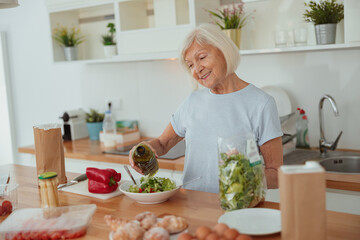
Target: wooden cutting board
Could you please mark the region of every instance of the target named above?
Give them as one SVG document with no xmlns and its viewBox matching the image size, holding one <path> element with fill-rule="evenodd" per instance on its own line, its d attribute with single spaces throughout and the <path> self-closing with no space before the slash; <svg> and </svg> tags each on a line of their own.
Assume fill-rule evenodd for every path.
<svg viewBox="0 0 360 240">
<path fill-rule="evenodd" d="M 114 192 L 105 194 L 100 194 L 90 193 L 88 190 L 88 180 L 86 180 L 81 182 L 80 182 L 71 186 L 61 188 L 59 191 L 71 192 L 72 193 L 83 195 L 95 198 L 104 199 L 104 200 L 112 198 L 122 194 L 122 191 L 121 193 L 118 187 Z M 117 184 L 121 185 L 124 181 L 121 181 Z"/>
</svg>

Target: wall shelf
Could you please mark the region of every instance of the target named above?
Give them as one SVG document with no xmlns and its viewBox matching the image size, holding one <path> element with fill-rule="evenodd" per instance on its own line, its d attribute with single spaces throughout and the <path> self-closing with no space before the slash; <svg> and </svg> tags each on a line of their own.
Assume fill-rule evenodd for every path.
<svg viewBox="0 0 360 240">
<path fill-rule="evenodd" d="M 320 45 L 295 47 L 281 48 L 258 49 L 252 50 L 240 50 L 240 53 L 242 56 L 247 55 L 259 55 L 263 54 L 284 53 L 309 52 L 318 51 L 344 50 L 345 49 L 356 49 L 356 48 L 360 49 L 360 43 L 356 44 L 340 44 Z M 161 52 L 163 53 L 143 54 L 132 54 L 121 56 L 114 57 L 110 59 L 106 59 L 90 60 L 82 61 L 88 64 L 101 64 L 105 63 L 128 62 L 142 61 L 163 60 L 178 60 L 178 52 Z"/>
<path fill-rule="evenodd" d="M 260 54 L 281 53 L 285 53 L 300 52 L 317 51 L 338 50 L 354 48 L 360 48 L 360 42 L 357 44 L 335 44 L 321 45 L 301 46 L 296 47 L 276 48 L 261 49 L 245 50 L 240 50 L 241 55 L 251 55 Z"/>
</svg>

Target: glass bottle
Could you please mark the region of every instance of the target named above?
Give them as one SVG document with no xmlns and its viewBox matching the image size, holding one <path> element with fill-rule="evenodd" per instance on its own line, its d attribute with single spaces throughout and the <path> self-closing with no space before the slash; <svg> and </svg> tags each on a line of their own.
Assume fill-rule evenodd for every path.
<svg viewBox="0 0 360 240">
<path fill-rule="evenodd" d="M 115 134 L 116 132 L 116 128 L 115 123 L 111 110 L 111 103 L 108 104 L 108 109 L 105 113 L 105 116 L 103 122 L 103 131 L 105 135 L 108 134 Z"/>
<path fill-rule="evenodd" d="M 135 149 L 133 152 L 132 157 L 136 166 L 140 168 L 144 175 L 148 175 L 153 176 L 158 170 L 158 162 L 154 153 L 149 146 L 144 143 L 140 143 Z"/>
<path fill-rule="evenodd" d="M 55 172 L 46 172 L 39 175 L 40 196 L 41 200 L 41 207 L 44 208 L 59 207 L 58 191 L 57 187 L 59 182 L 58 183 L 57 173 Z"/>
</svg>

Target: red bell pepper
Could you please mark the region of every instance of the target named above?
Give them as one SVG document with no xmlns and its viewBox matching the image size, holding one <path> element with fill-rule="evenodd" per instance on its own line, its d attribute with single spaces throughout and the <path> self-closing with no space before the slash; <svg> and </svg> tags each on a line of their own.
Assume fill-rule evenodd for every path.
<svg viewBox="0 0 360 240">
<path fill-rule="evenodd" d="M 114 169 L 105 169 L 91 168 L 87 168 L 86 170 L 86 174 L 88 178 L 88 188 L 89 192 L 94 193 L 109 193 L 115 191 L 118 186 L 118 183 L 121 179 L 121 173 L 117 173 Z"/>
</svg>

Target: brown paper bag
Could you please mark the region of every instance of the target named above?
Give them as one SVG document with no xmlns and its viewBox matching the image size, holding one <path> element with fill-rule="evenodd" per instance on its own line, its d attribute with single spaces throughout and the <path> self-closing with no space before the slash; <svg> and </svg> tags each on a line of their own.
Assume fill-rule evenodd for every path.
<svg viewBox="0 0 360 240">
<path fill-rule="evenodd" d="M 65 170 L 64 151 L 60 124 L 46 124 L 45 125 L 33 126 L 34 134 L 36 162 L 37 173 L 38 175 L 45 172 L 56 172 L 58 175 L 58 179 L 60 184 L 66 183 L 67 179 L 65 174 Z"/>
</svg>

